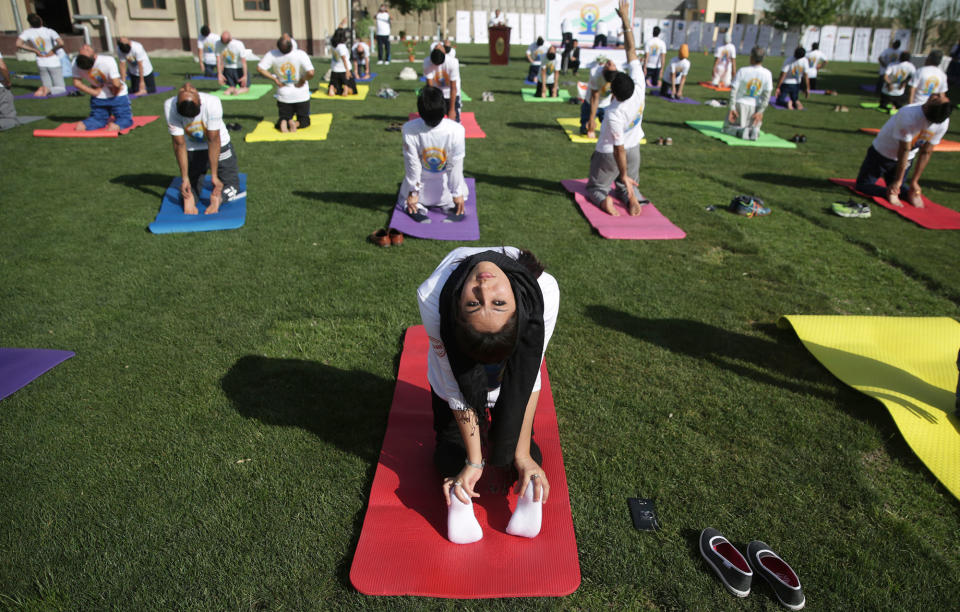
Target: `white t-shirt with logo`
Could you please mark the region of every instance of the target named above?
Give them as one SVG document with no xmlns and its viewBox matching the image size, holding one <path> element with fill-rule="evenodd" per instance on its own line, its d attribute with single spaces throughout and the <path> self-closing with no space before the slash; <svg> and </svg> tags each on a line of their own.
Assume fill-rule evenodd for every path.
<svg viewBox="0 0 960 612">
<path fill-rule="evenodd" d="M 535 41 L 529 45 L 526 52 L 532 60 L 532 65 L 536 66 L 540 66 L 542 60 L 542 56 L 546 53 L 548 46 L 545 42 L 543 45 L 537 45 L 536 41 Z"/>
<path fill-rule="evenodd" d="M 138 63 L 142 63 L 144 72 L 142 76 L 147 76 L 153 72 L 152 64 L 142 44 L 136 41 L 130 41 L 130 53 L 125 53 L 118 48 L 118 57 L 121 62 L 126 61 L 129 74 L 136 76 L 140 76 Z"/>
<path fill-rule="evenodd" d="M 728 43 L 716 48 L 715 57 L 720 59 L 719 67 L 725 68 L 731 65 L 732 61 L 736 58 L 737 54 L 736 47 L 733 43 Z"/>
<path fill-rule="evenodd" d="M 691 64 L 689 59 L 682 59 L 678 57 L 671 58 L 671 60 L 664 77 L 668 84 L 679 84 L 683 77 L 688 74 Z"/>
<path fill-rule="evenodd" d="M 273 49 L 263 56 L 257 67 L 272 73 L 285 85 L 279 87 L 275 96 L 279 102 L 292 104 L 306 101 L 310 99 L 310 93 L 309 84 L 305 82 L 301 87 L 297 87 L 296 83 L 314 68 L 308 55 L 303 50 L 293 50 L 287 54 L 283 54 L 279 49 Z"/>
<path fill-rule="evenodd" d="M 240 69 L 245 61 L 246 48 L 242 42 L 236 39 L 232 39 L 229 43 L 225 45 L 218 39 L 216 46 L 216 52 L 222 59 L 224 68 L 236 69 Z"/>
<path fill-rule="evenodd" d="M 595 151 L 602 153 L 613 153 L 615 145 L 622 146 L 626 149 L 631 149 L 638 146 L 644 134 L 641 124 L 644 108 L 646 91 L 643 70 L 639 60 L 634 60 L 629 63 L 627 73 L 633 80 L 635 86 L 633 95 L 625 101 L 613 100 L 605 112 Z"/>
<path fill-rule="evenodd" d="M 463 91 L 460 77 L 459 62 L 454 56 L 446 55 L 444 63 L 440 65 L 433 64 L 429 57 L 425 58 L 423 65 L 423 76 L 428 81 L 433 81 L 435 86 L 440 88 L 443 92 L 444 98 L 449 100 L 451 93 L 451 84 L 456 82 L 458 94 Z"/>
<path fill-rule="evenodd" d="M 805 56 L 808 62 L 807 76 L 812 79 L 817 77 L 819 68 L 825 60 L 825 54 L 818 49 L 808 52 Z"/>
<path fill-rule="evenodd" d="M 750 102 L 763 106 L 762 102 L 768 100 L 773 89 L 772 73 L 761 65 L 749 65 L 738 70 L 736 75 L 731 85 L 731 103 Z M 757 109 L 762 112 L 762 108 Z"/>
<path fill-rule="evenodd" d="M 655 37 L 648 41 L 645 46 L 646 62 L 647 68 L 657 68 L 662 66 L 663 58 L 665 57 L 667 50 L 666 44 L 659 37 Z"/>
<path fill-rule="evenodd" d="M 354 43 L 351 49 L 353 59 L 361 63 L 361 58 L 359 52 L 362 48 L 363 54 L 363 59 L 369 60 L 370 56 L 370 49 L 368 44 L 362 41 L 359 41 Z"/>
<path fill-rule="evenodd" d="M 17 38 L 29 44 L 42 53 L 48 53 L 52 52 L 60 35 L 51 28 L 43 27 L 37 28 L 29 28 L 21 33 Z M 60 60 L 55 54 L 48 57 L 35 56 L 38 67 L 57 67 L 61 66 Z"/>
<path fill-rule="evenodd" d="M 541 65 L 541 69 L 545 74 L 545 84 L 550 85 L 554 84 L 557 72 L 561 69 L 561 55 L 557 52 L 554 58 L 551 62 L 545 53 Z"/>
<path fill-rule="evenodd" d="M 164 102 L 164 115 L 167 121 L 169 134 L 173 136 L 184 136 L 187 151 L 206 150 L 208 146 L 205 131 L 219 130 L 220 146 L 224 147 L 230 143 L 229 132 L 223 124 L 223 111 L 220 99 L 207 93 L 199 92 L 200 100 L 200 113 L 195 117 L 184 117 L 177 112 L 177 96 L 169 98 Z"/>
<path fill-rule="evenodd" d="M 420 193 L 419 202 L 425 206 L 437 205 L 446 199 L 445 197 L 468 196 L 468 190 L 463 177 L 463 161 L 465 157 L 465 128 L 457 122 L 444 117 L 439 124 L 432 128 L 419 117 L 405 123 L 402 129 L 402 136 L 405 171 L 405 180 L 400 195 L 404 197 L 412 191 L 416 191 Z"/>
<path fill-rule="evenodd" d="M 928 143 L 935 145 L 939 144 L 949 128 L 949 118 L 940 124 L 933 124 L 923 115 L 922 104 L 911 104 L 901 108 L 898 113 L 888 120 L 875 138 L 872 144 L 873 148 L 883 156 L 896 161 L 900 142 L 910 142 L 910 149 L 908 155 L 908 160 L 914 159 L 921 145 Z"/>
<path fill-rule="evenodd" d="M 115 79 L 120 80 L 119 66 L 113 57 L 102 54 L 98 54 L 90 70 L 84 70 L 78 67 L 75 59 L 72 68 L 72 74 L 74 78 L 87 81 L 94 87 L 100 87 L 100 92 L 95 98 L 104 99 L 126 96 L 128 92 L 126 84 L 121 82 L 121 89 L 114 94 L 112 90 L 112 81 Z"/>
<path fill-rule="evenodd" d="M 605 108 L 609 106 L 611 102 L 611 96 L 610 85 L 603 76 L 604 64 L 599 64 L 592 69 L 588 83 L 588 94 L 587 101 L 589 104 L 589 99 L 590 91 L 599 91 L 599 98 L 597 108 Z"/>
<path fill-rule="evenodd" d="M 383 10 L 383 12 L 379 12 L 375 15 L 376 27 L 376 35 L 381 36 L 387 36 L 391 34 L 390 13 Z"/>
<path fill-rule="evenodd" d="M 898 96 L 902 95 L 916 73 L 916 68 L 909 60 L 889 65 L 884 74 L 885 75 L 882 93 L 892 96 Z M 889 77 L 890 83 L 886 82 Z"/>
<path fill-rule="evenodd" d="M 331 54 L 331 71 L 338 73 L 345 73 L 347 70 L 346 66 L 349 65 L 350 59 L 350 49 L 343 43 L 341 43 L 332 49 Z"/>
<path fill-rule="evenodd" d="M 440 296 L 446 282 L 461 260 L 485 251 L 494 251 L 506 254 L 515 259 L 519 257 L 519 250 L 514 247 L 499 247 L 460 247 L 450 252 L 417 290 L 417 298 L 422 321 L 431 344 L 431 349 L 428 354 L 428 380 L 432 389 L 439 397 L 447 402 L 452 410 L 465 410 L 471 408 L 465 404 L 463 395 L 453 373 L 441 334 Z M 554 331 L 558 315 L 560 295 L 556 278 L 544 271 L 537 280 L 543 296 L 544 307 L 543 311 L 544 331 L 543 351 L 545 352 Z M 487 393 L 488 406 L 496 402 L 499 392 L 499 388 Z M 531 391 L 540 391 L 541 379 L 539 373 Z"/>
<path fill-rule="evenodd" d="M 933 94 L 946 92 L 948 88 L 947 75 L 936 66 L 924 66 L 917 71 L 910 83 L 910 86 L 915 88 L 914 103 L 922 104 Z"/>
<path fill-rule="evenodd" d="M 802 83 L 808 69 L 809 65 L 805 56 L 800 58 L 790 58 L 784 61 L 781 71 L 785 76 L 782 84 L 798 84 Z"/>
<path fill-rule="evenodd" d="M 202 54 L 202 63 L 209 65 L 216 65 L 217 61 L 217 45 L 221 38 L 212 32 L 204 38 L 198 38 L 198 48 Z"/>
</svg>

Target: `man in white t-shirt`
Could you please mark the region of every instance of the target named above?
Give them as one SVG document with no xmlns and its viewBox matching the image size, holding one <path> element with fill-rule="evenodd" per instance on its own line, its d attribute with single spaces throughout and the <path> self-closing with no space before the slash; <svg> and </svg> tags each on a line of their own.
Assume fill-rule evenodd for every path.
<svg viewBox="0 0 960 612">
<path fill-rule="evenodd" d="M 918 70 L 911 81 L 910 104 L 924 104 L 930 95 L 937 93 L 947 93 L 948 83 L 947 75 L 938 67 L 943 59 L 943 52 L 939 50 L 933 50 L 927 57 L 924 67 Z"/>
<path fill-rule="evenodd" d="M 561 60 L 554 45 L 550 45 L 541 63 L 541 70 L 538 76 L 535 97 L 558 97 L 558 87 L 559 81 L 557 74 L 560 68 L 560 64 Z"/>
<path fill-rule="evenodd" d="M 648 80 L 652 87 L 660 87 L 661 71 L 664 65 L 667 48 L 663 40 L 659 38 L 661 31 L 659 26 L 653 27 L 653 36 L 645 45 L 645 70 Z"/>
<path fill-rule="evenodd" d="M 246 56 L 246 48 L 242 42 L 233 38 L 229 31 L 224 31 L 221 35 L 220 40 L 216 47 L 218 76 L 219 83 L 228 87 L 223 95 L 237 95 L 245 93 L 249 90 L 249 80 Z"/>
<path fill-rule="evenodd" d="M 370 59 L 371 51 L 369 45 L 362 40 L 358 40 L 352 45 L 351 52 L 355 77 L 357 79 L 365 79 L 370 73 Z"/>
<path fill-rule="evenodd" d="M 220 37 L 212 33 L 207 25 L 203 25 L 200 30 L 200 37 L 198 38 L 197 53 L 197 58 L 204 68 L 203 76 L 212 77 L 217 77 L 218 73 L 217 66 L 217 44 Z"/>
<path fill-rule="evenodd" d="M 428 57 L 423 62 L 423 73 L 428 85 L 439 88 L 442 92 L 447 105 L 447 117 L 459 123 L 461 118 L 461 97 L 462 85 L 459 64 L 457 59 L 446 54 L 443 48 L 438 47 L 433 49 Z"/>
<path fill-rule="evenodd" d="M 260 61 L 257 67 L 259 74 L 272 81 L 277 87 L 276 95 L 278 111 L 278 118 L 275 127 L 282 132 L 295 132 L 299 129 L 307 128 L 310 124 L 310 91 L 308 83 L 315 73 L 314 68 L 308 55 L 303 50 L 293 49 L 292 39 L 282 36 L 277 42 L 277 49 L 269 51 Z"/>
<path fill-rule="evenodd" d="M 497 8 L 488 23 L 488 27 L 497 26 L 505 26 L 507 23 L 506 16 L 502 13 L 500 8 Z"/>
<path fill-rule="evenodd" d="M 128 73 L 130 78 L 130 89 L 134 94 L 141 95 L 156 92 L 156 85 L 151 61 L 141 43 L 133 41 L 126 37 L 118 37 L 117 43 L 119 66 L 122 80 L 126 80 Z"/>
<path fill-rule="evenodd" d="M 76 131 L 96 130 L 104 127 L 114 132 L 133 126 L 133 117 L 127 87 L 121 77 L 117 63 L 111 56 L 97 54 L 89 44 L 81 47 L 72 67 L 73 85 L 79 90 L 91 96 L 90 102 L 91 114 L 87 119 L 76 124 Z"/>
<path fill-rule="evenodd" d="M 807 51 L 802 47 L 797 47 L 794 52 L 793 57 L 784 61 L 774 95 L 778 105 L 786 106 L 790 110 L 803 110 L 803 105 L 798 99 L 802 84 L 804 93 L 809 99 L 809 91 L 810 87 L 807 75 L 809 65 L 805 56 Z"/>
<path fill-rule="evenodd" d="M 331 38 L 331 66 L 330 81 L 328 87 L 328 96 L 350 96 L 357 92 L 356 80 L 351 65 L 349 49 L 346 44 L 347 34 L 345 28 L 338 28 Z"/>
<path fill-rule="evenodd" d="M 876 89 L 878 96 L 884 83 L 884 77 L 887 67 L 899 61 L 901 42 L 900 40 L 894 40 L 891 45 L 878 56 L 878 62 L 879 66 L 878 79 Z"/>
<path fill-rule="evenodd" d="M 35 54 L 39 73 L 41 80 L 41 87 L 35 91 L 34 97 L 43 97 L 66 92 L 61 61 L 57 54 L 58 50 L 63 48 L 63 42 L 58 33 L 52 29 L 44 27 L 42 19 L 36 14 L 32 13 L 27 16 L 27 21 L 31 27 L 23 31 L 16 40 L 16 48 Z"/>
<path fill-rule="evenodd" d="M 403 125 L 402 132 L 405 177 L 399 193 L 397 205 L 404 208 L 416 222 L 429 223 L 426 207 L 440 207 L 450 212 L 450 221 L 461 221 L 464 217 L 464 203 L 469 191 L 463 176 L 463 162 L 465 155 L 465 131 L 463 126 L 445 117 L 446 103 L 441 90 L 431 85 L 423 87 L 418 97 L 417 106 L 420 117 L 409 121 Z"/>
<path fill-rule="evenodd" d="M 607 214 L 619 216 L 610 193 L 611 183 L 616 182 L 615 196 L 627 205 L 629 215 L 634 216 L 641 214 L 640 194 L 637 188 L 640 160 L 639 146 L 644 134 L 641 125 L 645 102 L 645 77 L 641 63 L 637 55 L 629 22 L 629 5 L 627 0 L 621 0 L 617 12 L 623 23 L 628 73 L 617 72 L 610 83 L 613 99 L 604 116 L 598 141 L 591 160 L 587 186 L 587 197 Z"/>
<path fill-rule="evenodd" d="M 596 121 L 603 122 L 605 111 L 611 102 L 610 83 L 618 72 L 617 64 L 612 60 L 607 60 L 604 64 L 599 64 L 591 69 L 587 87 L 587 93 L 581 106 L 580 129 L 580 134 L 592 138 L 596 138 Z"/>
<path fill-rule="evenodd" d="M 905 51 L 900 54 L 899 62 L 888 65 L 883 77 L 883 85 L 880 91 L 880 109 L 887 109 L 892 105 L 898 109 L 907 104 L 911 98 L 912 92 L 911 84 L 917 69 L 911 61 L 911 54 Z"/>
<path fill-rule="evenodd" d="M 817 80 L 819 72 L 826 66 L 827 62 L 825 58 L 825 54 L 819 50 L 819 43 L 815 42 L 811 44 L 811 49 L 806 55 L 808 64 L 807 73 L 807 77 L 809 88 L 808 95 L 810 90 L 817 90 Z"/>
<path fill-rule="evenodd" d="M 730 110 L 725 120 L 722 132 L 747 140 L 757 140 L 762 123 L 763 115 L 773 90 L 772 73 L 763 66 L 764 49 L 756 45 L 750 52 L 750 65 L 739 70 L 732 84 L 728 106 Z"/>
<path fill-rule="evenodd" d="M 375 34 L 378 56 L 377 64 L 390 64 L 390 46 L 391 24 L 391 17 L 386 4 L 381 4 L 375 16 Z"/>
<path fill-rule="evenodd" d="M 689 49 L 688 45 L 685 43 L 680 46 L 678 56 L 673 58 L 668 65 L 663 77 L 660 92 L 661 97 L 668 97 L 672 99 L 679 99 L 683 97 L 683 90 L 689 70 L 690 70 Z"/>
<path fill-rule="evenodd" d="M 538 37 L 537 40 L 530 44 L 526 50 L 525 54 L 529 64 L 528 74 L 526 80 L 531 83 L 535 81 L 540 71 L 542 57 L 545 53 L 547 48 L 542 37 Z"/>
<path fill-rule="evenodd" d="M 916 104 L 903 107 L 887 121 L 873 141 L 860 168 L 856 181 L 857 190 L 868 195 L 886 198 L 893 206 L 902 206 L 901 198 L 916 207 L 924 207 L 919 180 L 930 158 L 935 146 L 940 143 L 949 127 L 949 118 L 954 106 L 945 93 L 933 93 L 923 105 Z M 906 175 L 915 160 L 915 168 L 909 182 L 905 184 Z M 877 184 L 881 177 L 887 185 L 883 188 Z"/>
<path fill-rule="evenodd" d="M 236 155 L 230 141 L 230 136 L 223 122 L 222 102 L 215 96 L 197 91 L 188 81 L 178 91 L 177 95 L 166 100 L 164 104 L 164 115 L 166 119 L 182 181 L 180 191 L 185 214 L 198 215 L 197 200 L 201 191 L 203 177 L 209 169 L 212 181 L 210 200 L 204 214 L 217 213 L 222 202 L 227 202 L 239 196 L 239 176 Z"/>
<path fill-rule="evenodd" d="M 715 86 L 727 87 L 731 83 L 736 72 L 736 46 L 731 42 L 732 38 L 731 33 L 729 30 L 723 34 L 724 45 L 717 45 L 715 53 L 715 60 L 712 72 L 711 84 Z"/>
</svg>

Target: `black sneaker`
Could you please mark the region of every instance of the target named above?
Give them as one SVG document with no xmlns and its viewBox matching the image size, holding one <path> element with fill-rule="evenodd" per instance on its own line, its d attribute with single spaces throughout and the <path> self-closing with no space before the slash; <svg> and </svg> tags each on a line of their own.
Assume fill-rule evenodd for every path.
<svg viewBox="0 0 960 612">
<path fill-rule="evenodd" d="M 717 575 L 728 590 L 738 597 L 745 597 L 749 595 L 752 581 L 753 573 L 747 561 L 735 547 L 715 529 L 708 527 L 701 532 L 699 544 L 701 554 Z"/>
<path fill-rule="evenodd" d="M 751 541 L 747 548 L 747 554 L 750 564 L 756 572 L 766 580 L 774 591 L 780 602 L 789 609 L 794 611 L 801 610 L 805 604 L 805 598 L 797 575 L 791 567 L 770 549 L 768 545 L 761 541 Z"/>
</svg>

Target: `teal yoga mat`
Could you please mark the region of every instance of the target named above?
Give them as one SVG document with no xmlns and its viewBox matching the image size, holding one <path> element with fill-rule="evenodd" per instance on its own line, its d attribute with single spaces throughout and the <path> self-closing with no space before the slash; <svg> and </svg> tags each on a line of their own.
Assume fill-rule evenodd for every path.
<svg viewBox="0 0 960 612">
<path fill-rule="evenodd" d="M 754 141 L 745 140 L 726 134 L 722 132 L 723 121 L 686 121 L 687 125 L 706 135 L 722 141 L 731 146 L 740 146 L 774 148 L 796 149 L 798 145 L 774 135 L 761 131 L 758 140 Z"/>
</svg>

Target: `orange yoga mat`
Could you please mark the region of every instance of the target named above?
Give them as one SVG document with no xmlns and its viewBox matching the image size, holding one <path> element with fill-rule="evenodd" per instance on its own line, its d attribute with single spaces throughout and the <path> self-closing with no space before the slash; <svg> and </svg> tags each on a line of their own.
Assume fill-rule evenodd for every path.
<svg viewBox="0 0 960 612">
<path fill-rule="evenodd" d="M 727 92 L 731 91 L 731 87 L 718 86 L 706 81 L 698 83 L 700 86 L 717 91 L 723 92 Z"/>
<path fill-rule="evenodd" d="M 940 143 L 934 146 L 934 152 L 960 152 L 960 142 L 948 140 L 948 139 L 943 138 Z M 874 128 L 859 128 L 860 132 L 876 135 L 881 130 Z"/>
<path fill-rule="evenodd" d="M 79 131 L 75 130 L 76 122 L 64 123 L 53 129 L 37 129 L 32 133 L 36 137 L 82 138 L 114 138 L 128 133 L 134 129 L 148 124 L 159 118 L 159 116 L 133 116 L 133 126 L 117 131 L 111 131 L 104 128 L 95 130 Z"/>
<path fill-rule="evenodd" d="M 552 489 L 543 510 L 543 523 L 540 535 L 531 539 L 512 536 L 504 532 L 518 496 L 488 492 L 497 472 L 488 466 L 476 489 L 482 495 L 474 500 L 474 511 L 485 535 L 481 541 L 459 546 L 446 539 L 446 508 L 432 455 L 435 446 L 429 385 L 427 379 L 427 354 L 431 347 L 423 326 L 413 326 L 406 331 L 393 401 L 365 518 L 350 572 L 351 583 L 366 595 L 412 595 L 451 598 L 481 598 L 568 595 L 578 588 L 581 580 L 576 541 L 552 395 L 545 365 L 541 372 L 542 385 L 534 424 L 535 438 L 544 455 L 543 465 Z"/>
</svg>

